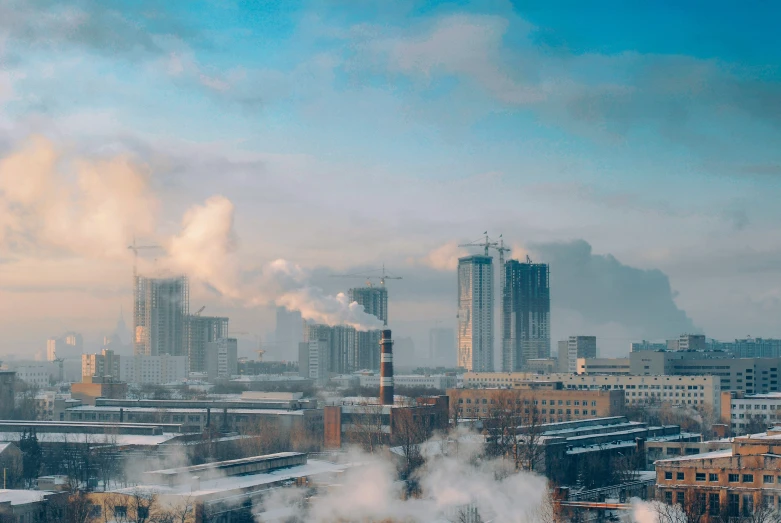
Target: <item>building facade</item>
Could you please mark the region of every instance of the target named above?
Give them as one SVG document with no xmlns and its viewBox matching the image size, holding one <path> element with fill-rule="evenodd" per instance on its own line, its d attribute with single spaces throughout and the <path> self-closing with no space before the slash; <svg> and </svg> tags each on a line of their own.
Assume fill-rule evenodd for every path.
<svg viewBox="0 0 781 523">
<path fill-rule="evenodd" d="M 321 386 L 326 384 L 329 378 L 331 365 L 329 360 L 331 352 L 327 340 L 312 340 L 308 342 L 308 366 L 309 372 L 308 377 Z"/>
<path fill-rule="evenodd" d="M 781 392 L 775 392 L 760 394 L 749 394 L 739 391 L 721 391 L 721 422 L 729 425 L 733 435 L 747 434 L 747 429 L 762 427 L 774 426 L 781 423 Z"/>
<path fill-rule="evenodd" d="M 383 321 L 384 326 L 388 324 L 388 296 L 387 289 L 383 286 L 377 287 L 367 286 L 365 287 L 351 288 L 348 292 L 350 302 L 356 302 L 364 307 L 365 312 L 374 316 Z"/>
<path fill-rule="evenodd" d="M 186 352 L 190 366 L 190 372 L 207 372 L 207 361 L 209 357 L 208 351 L 211 343 L 228 339 L 229 323 L 228 317 L 211 317 L 205 316 L 191 315 L 186 317 L 185 326 L 185 336 Z"/>
<path fill-rule="evenodd" d="M 596 340 L 596 336 L 571 336 L 566 340 L 558 341 L 559 372 L 574 373 L 578 373 L 578 365 L 577 360 L 580 358 L 596 358 L 597 354 Z"/>
<path fill-rule="evenodd" d="M 121 356 L 114 354 L 113 350 L 107 349 L 103 349 L 100 354 L 86 354 L 82 355 L 82 378 L 96 376 L 98 377 L 111 376 L 119 378 L 120 374 L 120 366 Z"/>
<path fill-rule="evenodd" d="M 15 368 L 16 378 L 30 386 L 39 387 L 45 387 L 49 386 L 52 375 L 48 368 L 42 365 L 23 365 Z"/>
<path fill-rule="evenodd" d="M 238 374 L 237 339 L 233 338 L 219 338 L 218 340 L 207 343 L 206 350 L 206 371 L 208 379 L 211 381 L 218 379 L 229 379 L 234 375 Z"/>
<path fill-rule="evenodd" d="M 156 356 L 166 354 L 173 356 L 186 356 L 185 325 L 189 311 L 189 282 L 185 276 L 173 278 L 147 278 L 139 276 L 135 277 L 134 295 L 134 355 Z"/>
<path fill-rule="evenodd" d="M 458 366 L 470 371 L 479 372 L 491 372 L 494 366 L 494 291 L 493 259 L 489 256 L 475 255 L 459 258 L 458 271 L 458 305 L 457 320 Z"/>
<path fill-rule="evenodd" d="M 188 377 L 189 367 L 186 356 L 170 356 L 165 354 L 158 356 L 142 356 L 124 357 L 120 359 L 119 368 L 119 380 L 131 384 L 143 385 L 148 384 L 159 385 L 184 381 Z"/>
<path fill-rule="evenodd" d="M 630 358 L 577 358 L 577 374 L 598 374 L 621 375 L 631 375 Z"/>
<path fill-rule="evenodd" d="M 626 391 L 625 402 L 626 406 L 642 406 L 648 404 L 669 404 L 711 410 L 715 413 L 720 412 L 721 392 L 719 378 L 712 376 L 663 376 L 605 375 L 576 375 L 561 373 L 542 376 L 537 374 L 520 372 L 521 373 L 465 373 L 464 378 L 464 387 L 474 388 L 487 387 L 521 388 L 528 387 L 530 383 L 561 383 L 564 389 L 591 390 L 622 390 Z"/>
<path fill-rule="evenodd" d="M 752 518 L 760 508 L 778 510 L 781 506 L 781 434 L 777 431 L 733 439 L 730 449 L 655 461 L 656 487 L 661 500 L 668 504 L 680 504 L 685 512 L 701 515 L 699 521 L 706 523 L 737 520 L 741 518 Z"/>
<path fill-rule="evenodd" d="M 507 372 L 523 370 L 528 359 L 549 358 L 551 353 L 550 340 L 550 300 L 549 269 L 547 264 L 523 263 L 516 260 L 508 260 L 503 268 L 504 274 L 504 286 L 502 293 L 502 369 Z"/>
<path fill-rule="evenodd" d="M 457 386 L 457 377 L 454 375 L 400 375 L 395 374 L 394 379 L 394 387 L 414 387 L 435 389 L 443 391 Z M 358 377 L 360 386 L 365 387 L 379 387 L 381 378 L 378 374 L 376 375 L 361 375 Z"/>
<path fill-rule="evenodd" d="M 449 389 L 447 392 L 450 404 L 456 408 L 460 417 L 467 418 L 488 418 L 503 405 L 511 404 L 515 410 L 522 418 L 528 415 L 534 405 L 538 410 L 541 423 L 551 423 L 598 417 L 606 417 L 622 415 L 625 405 L 624 390 L 579 390 L 544 388 L 506 389 L 496 389 Z"/>
</svg>

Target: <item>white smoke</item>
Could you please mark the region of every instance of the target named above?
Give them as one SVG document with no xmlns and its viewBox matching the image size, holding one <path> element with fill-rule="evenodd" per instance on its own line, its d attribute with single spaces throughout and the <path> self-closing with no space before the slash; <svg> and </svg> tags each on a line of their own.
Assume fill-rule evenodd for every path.
<svg viewBox="0 0 781 523">
<path fill-rule="evenodd" d="M 342 294 L 328 296 L 319 288 L 308 286 L 308 273 L 293 263 L 283 260 L 272 261 L 260 267 L 241 265 L 237 252 L 238 242 L 234 229 L 235 205 L 225 196 L 213 196 L 202 204 L 194 205 L 184 214 L 180 232 L 163 239 L 157 235 L 159 201 L 150 184 L 150 175 L 145 168 L 122 156 L 100 160 L 86 159 L 58 150 L 52 142 L 42 137 L 33 137 L 17 151 L 0 160 L 0 249 L 10 252 L 40 255 L 58 254 L 100 260 L 131 259 L 128 247 L 134 236 L 150 240 L 154 239 L 165 248 L 166 254 L 156 265 L 157 271 L 185 273 L 194 281 L 209 286 L 225 299 L 242 306 L 274 304 L 300 310 L 305 319 L 332 325 L 343 324 L 364 330 L 382 327 L 382 322 Z"/>
</svg>

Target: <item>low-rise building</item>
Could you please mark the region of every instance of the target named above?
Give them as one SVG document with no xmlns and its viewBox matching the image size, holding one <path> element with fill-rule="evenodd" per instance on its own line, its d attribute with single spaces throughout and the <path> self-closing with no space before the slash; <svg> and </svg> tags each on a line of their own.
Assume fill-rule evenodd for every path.
<svg viewBox="0 0 781 523">
<path fill-rule="evenodd" d="M 95 405 L 96 398 L 103 398 L 122 399 L 126 397 L 128 389 L 127 383 L 121 382 L 111 377 L 89 377 L 78 383 L 71 384 L 71 398 L 79 400 L 86 405 Z"/>
<path fill-rule="evenodd" d="M 748 394 L 738 391 L 723 391 L 721 403 L 721 422 L 729 425 L 732 434 L 737 435 L 745 434 L 747 429 L 757 427 L 764 428 L 781 423 L 781 392 L 775 392 L 763 394 Z M 753 419 L 756 423 L 751 423 Z"/>
<path fill-rule="evenodd" d="M 188 378 L 188 356 L 173 356 L 164 354 L 156 356 L 136 355 L 121 358 L 119 366 L 119 379 L 127 383 L 143 385 L 148 384 L 159 385 L 180 382 Z"/>
<path fill-rule="evenodd" d="M 558 373 L 545 376 L 521 372 L 513 373 L 465 373 L 463 386 L 472 388 L 489 387 L 517 388 L 534 381 L 559 381 L 566 389 L 589 390 L 625 390 L 625 404 L 629 406 L 640 406 L 648 404 L 669 404 L 711 410 L 715 413 L 720 412 L 721 391 L 719 378 L 712 376 L 664 376 L 608 375 L 574 375 Z"/>
<path fill-rule="evenodd" d="M 706 523 L 753 515 L 760 506 L 775 510 L 781 508 L 779 504 L 781 493 L 781 430 L 775 429 L 767 432 L 733 439 L 729 449 L 656 461 L 657 491 L 663 501 L 669 504 L 678 503 L 693 512 L 703 514 L 701 521 Z"/>
<path fill-rule="evenodd" d="M 394 387 L 418 387 L 435 389 L 443 391 L 447 389 L 456 387 L 457 379 L 455 375 L 394 375 Z M 359 377 L 359 384 L 363 387 L 380 387 L 380 378 L 379 374 L 361 374 Z"/>
<path fill-rule="evenodd" d="M 40 388 L 49 386 L 52 374 L 46 366 L 40 365 L 23 365 L 15 368 L 16 378 L 29 385 Z"/>
<path fill-rule="evenodd" d="M 490 418 L 494 411 L 502 406 L 510 404 L 522 418 L 528 417 L 531 410 L 536 404 L 542 424 L 573 420 L 622 415 L 625 405 L 623 390 L 577 390 L 544 388 L 516 388 L 514 389 L 448 389 L 449 404 L 456 408 L 460 418 Z"/>
<path fill-rule="evenodd" d="M 630 358 L 577 358 L 577 374 L 596 374 L 619 375 L 627 375 L 631 374 L 630 367 Z"/>
</svg>

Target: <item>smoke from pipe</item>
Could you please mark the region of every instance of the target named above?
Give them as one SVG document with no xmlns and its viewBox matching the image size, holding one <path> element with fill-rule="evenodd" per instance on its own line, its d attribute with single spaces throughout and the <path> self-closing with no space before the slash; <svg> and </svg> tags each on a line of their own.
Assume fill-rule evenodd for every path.
<svg viewBox="0 0 781 523">
<path fill-rule="evenodd" d="M 157 236 L 159 201 L 150 184 L 150 174 L 123 155 L 104 160 L 75 158 L 59 150 L 44 137 L 33 137 L 17 151 L 0 160 L 0 248 L 6 252 L 24 255 L 48 255 L 75 256 L 92 259 L 128 259 L 131 255 L 127 248 L 134 236 L 149 240 Z M 203 283 L 228 300 L 243 306 L 274 304 L 300 310 L 305 319 L 332 325 L 346 324 L 361 330 L 382 328 L 382 322 L 342 294 L 331 296 L 309 285 L 307 271 L 285 260 L 272 261 L 260 268 L 242 266 L 236 255 L 238 241 L 233 226 L 235 210 L 231 201 L 223 196 L 213 196 L 200 205 L 194 205 L 184 214 L 180 232 L 168 238 L 156 238 L 166 251 L 166 255 L 158 260 L 157 269 L 187 274 L 193 281 Z"/>
</svg>

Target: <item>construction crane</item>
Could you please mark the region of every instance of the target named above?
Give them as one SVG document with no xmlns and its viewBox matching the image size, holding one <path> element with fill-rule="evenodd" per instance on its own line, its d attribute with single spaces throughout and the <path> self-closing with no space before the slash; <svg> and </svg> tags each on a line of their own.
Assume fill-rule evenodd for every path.
<svg viewBox="0 0 781 523">
<path fill-rule="evenodd" d="M 267 352 L 262 348 L 261 341 L 261 337 L 257 334 L 251 333 L 244 331 L 238 331 L 231 334 L 236 335 L 244 335 L 253 336 L 255 339 L 257 344 L 257 348 L 254 352 L 258 353 L 258 361 L 263 361 L 263 355 Z"/>
<path fill-rule="evenodd" d="M 204 310 L 206 306 L 204 304 L 198 311 L 193 314 L 193 316 L 200 316 L 203 311 Z"/>
<path fill-rule="evenodd" d="M 362 273 L 346 274 L 341 274 L 331 275 L 331 277 L 346 278 L 365 278 L 367 286 L 372 286 L 371 280 L 375 279 L 379 281 L 380 285 L 384 287 L 386 283 L 386 280 L 399 280 L 404 279 L 400 276 L 393 276 L 386 272 L 384 264 L 380 269 L 372 269 Z M 381 271 L 379 276 L 367 274 L 367 273 L 371 273 Z"/>
<path fill-rule="evenodd" d="M 489 248 L 498 248 L 498 243 L 491 241 L 486 230 L 483 234 L 484 236 L 484 240 L 477 240 L 464 244 L 460 244 L 459 247 L 484 247 L 484 256 L 489 256 Z"/>
<path fill-rule="evenodd" d="M 128 249 L 133 251 L 134 255 L 133 273 L 134 279 L 134 285 L 137 278 L 137 265 L 138 251 L 141 250 L 155 249 L 162 248 L 158 245 L 137 245 L 135 237 L 134 236 L 132 245 L 128 246 Z"/>
<path fill-rule="evenodd" d="M 58 364 L 59 370 L 59 378 L 58 382 L 61 383 L 64 381 L 64 358 L 55 358 L 55 359 L 51 361 L 54 362 Z"/>
</svg>

